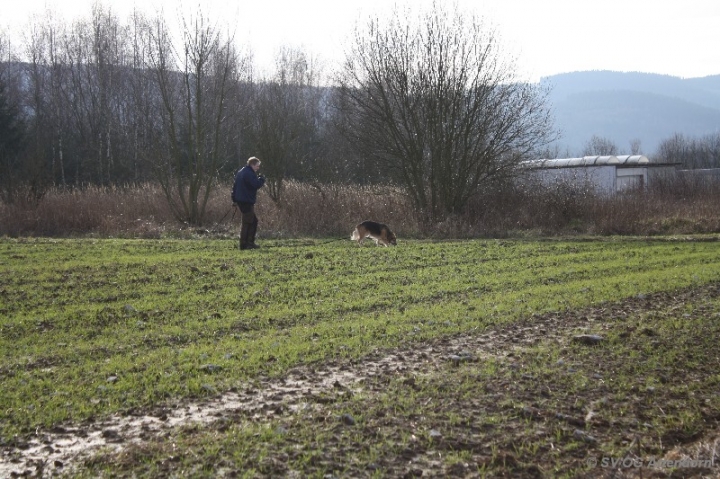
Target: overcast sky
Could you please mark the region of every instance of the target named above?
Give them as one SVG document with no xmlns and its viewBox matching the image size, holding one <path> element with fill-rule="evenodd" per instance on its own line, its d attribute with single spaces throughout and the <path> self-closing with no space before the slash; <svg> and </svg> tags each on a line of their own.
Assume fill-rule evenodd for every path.
<svg viewBox="0 0 720 479">
<path fill-rule="evenodd" d="M 438 0 L 451 5 L 456 2 L 461 8 L 478 13 L 497 28 L 504 51 L 516 58 L 516 65 L 523 78 L 534 81 L 544 76 L 574 71 L 594 70 L 634 71 L 664 74 L 688 78 L 720 74 L 720 0 Z M 199 4 L 210 16 L 237 26 L 236 36 L 241 41 L 250 44 L 258 62 L 269 64 L 279 46 L 288 45 L 300 46 L 331 64 L 341 58 L 348 38 L 356 22 L 372 14 L 382 15 L 391 10 L 393 0 L 141 0 L 102 0 L 102 5 L 112 8 L 123 20 L 134 6 L 149 13 L 162 9 L 169 21 L 175 19 L 182 6 L 194 7 Z M 67 21 L 89 16 L 94 0 L 0 0 L 0 29 L 11 35 L 14 43 L 19 43 L 25 27 L 34 15 L 41 15 L 48 8 Z M 428 4 L 433 0 L 399 0 L 416 8 Z"/>
</svg>

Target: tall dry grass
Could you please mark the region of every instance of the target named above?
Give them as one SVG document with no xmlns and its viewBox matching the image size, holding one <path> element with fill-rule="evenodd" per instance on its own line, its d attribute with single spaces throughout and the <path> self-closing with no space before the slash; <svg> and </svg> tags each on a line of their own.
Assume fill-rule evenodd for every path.
<svg viewBox="0 0 720 479">
<path fill-rule="evenodd" d="M 594 194 L 585 188 L 575 188 L 565 183 L 543 188 L 536 184 L 513 185 L 488 191 L 473 198 L 463 214 L 449 216 L 434 225 L 424 223 L 401 188 L 382 186 L 316 185 L 287 181 L 281 203 L 275 204 L 264 191 L 260 189 L 256 211 L 260 219 L 259 238 L 293 238 L 304 237 L 339 238 L 348 237 L 355 224 L 368 218 L 389 224 L 399 237 L 444 238 L 542 236 L 587 234 L 592 235 L 628 234 L 637 235 L 707 233 L 720 233 L 720 181 L 687 184 L 687 180 L 660 183 L 648 191 L 629 192 L 611 197 Z M 146 184 L 132 187 L 89 187 L 72 190 L 51 189 L 41 200 L 25 201 L 21 196 L 13 203 L 0 203 L 0 236 L 40 236 L 63 237 L 83 236 L 144 238 L 212 236 L 233 238 L 239 230 L 239 213 L 235 212 L 229 198 L 230 184 L 217 185 L 209 201 L 204 224 L 200 227 L 184 224 L 173 217 L 162 191 L 157 185 Z"/>
<path fill-rule="evenodd" d="M 648 191 L 635 191 L 598 203 L 592 213 L 596 231 L 602 234 L 623 234 L 646 235 L 720 233 L 720 179 L 700 176 L 685 177 L 679 175 L 663 179 L 656 179 Z"/>
</svg>

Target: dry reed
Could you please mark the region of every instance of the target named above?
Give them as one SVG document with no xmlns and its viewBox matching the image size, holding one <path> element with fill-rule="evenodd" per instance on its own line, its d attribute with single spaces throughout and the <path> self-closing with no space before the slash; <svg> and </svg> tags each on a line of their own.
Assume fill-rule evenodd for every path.
<svg viewBox="0 0 720 479">
<path fill-rule="evenodd" d="M 619 234 L 642 235 L 702 233 L 720 233 L 720 182 L 693 184 L 678 181 L 661 184 L 648 191 L 632 192 L 608 197 L 565 185 L 543 188 L 533 185 L 514 185 L 489 191 L 472 198 L 463 214 L 451 215 L 432 225 L 422 222 L 423 215 L 414 210 L 402 188 L 387 186 L 321 185 L 289 181 L 285 183 L 281 201 L 275 204 L 264 191 L 260 190 L 256 211 L 260 219 L 259 237 L 268 238 L 296 238 L 300 237 L 339 238 L 348 237 L 355 224 L 370 219 L 389 224 L 401 238 L 449 238 L 570 235 L 577 234 Z M 231 237 L 237 234 L 240 220 L 229 199 L 230 184 L 217 185 L 209 200 L 203 226 L 193 226 L 180 222 L 173 215 L 162 191 L 157 185 L 145 184 L 139 186 L 117 187 L 87 187 L 70 190 L 54 189 L 47 192 L 41 200 L 0 203 L 0 235 L 13 237 L 28 236 L 70 237 L 77 236 L 157 238 L 164 237 L 193 237 L 200 234 L 218 237 Z"/>
</svg>

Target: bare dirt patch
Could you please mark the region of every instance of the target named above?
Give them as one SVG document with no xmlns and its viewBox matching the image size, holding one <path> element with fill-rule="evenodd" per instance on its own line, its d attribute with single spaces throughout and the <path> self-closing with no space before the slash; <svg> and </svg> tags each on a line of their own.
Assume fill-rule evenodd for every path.
<svg viewBox="0 0 720 479">
<path fill-rule="evenodd" d="M 376 351 L 361 360 L 297 367 L 281 378 L 260 378 L 216 397 L 202 401 L 171 404 L 149 411 L 135 411 L 78 424 L 63 424 L 1 445 L 0 477 L 42 477 L 102 470 L 112 463 L 118 476 L 165 474 L 198 477 L 237 477 L 252 469 L 252 477 L 474 477 L 491 476 L 520 477 L 720 477 L 720 387 L 718 349 L 715 345 L 720 321 L 719 284 L 691 290 L 643 295 L 582 310 L 536 315 L 521 322 L 468 335 L 439 339 L 392 351 Z M 220 444 L 248 424 L 265 424 L 283 431 L 269 456 L 227 450 L 219 456 L 191 450 L 212 434 Z M 664 467 L 651 467 L 650 459 L 665 459 Z M 680 460 L 712 461 L 686 467 Z M 181 460 L 175 446 L 186 449 Z"/>
</svg>

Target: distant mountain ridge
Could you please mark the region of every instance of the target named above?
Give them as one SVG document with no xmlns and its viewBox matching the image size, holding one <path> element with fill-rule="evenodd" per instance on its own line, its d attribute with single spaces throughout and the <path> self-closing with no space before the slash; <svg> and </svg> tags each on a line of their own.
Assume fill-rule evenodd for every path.
<svg viewBox="0 0 720 479">
<path fill-rule="evenodd" d="M 656 152 L 661 142 L 678 133 L 691 137 L 697 137 L 720 133 L 720 75 L 688 79 L 658 74 L 603 71 L 586 71 L 561 74 L 543 78 L 540 83 L 551 88 L 549 99 L 555 118 L 555 127 L 560 130 L 562 136 L 557 143 L 561 155 L 579 156 L 586 143 L 595 135 L 612 140 L 621 153 L 629 153 L 630 142 L 638 138 L 641 143 L 641 153 L 651 155 Z"/>
</svg>

